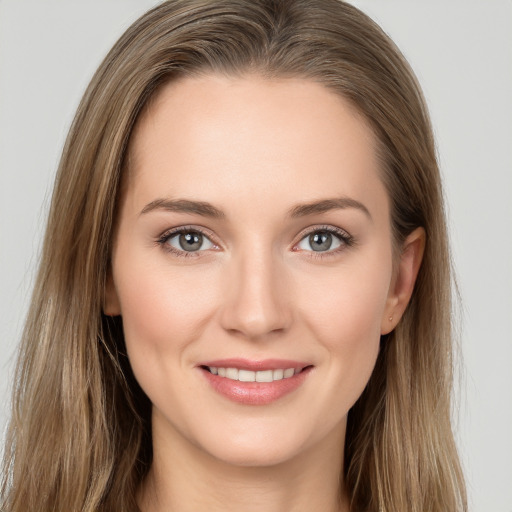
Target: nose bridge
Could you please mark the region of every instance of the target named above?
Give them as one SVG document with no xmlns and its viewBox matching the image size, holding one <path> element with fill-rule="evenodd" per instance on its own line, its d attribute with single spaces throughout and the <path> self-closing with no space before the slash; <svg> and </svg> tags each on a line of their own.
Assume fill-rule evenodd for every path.
<svg viewBox="0 0 512 512">
<path fill-rule="evenodd" d="M 264 247 L 260 244 L 253 244 L 233 256 L 229 279 L 231 284 L 228 288 L 222 317 L 223 327 L 227 330 L 243 334 L 246 338 L 259 338 L 273 332 L 285 330 L 288 326 L 291 318 L 285 284 L 285 278 L 282 262 L 273 253 L 272 248 Z"/>
</svg>

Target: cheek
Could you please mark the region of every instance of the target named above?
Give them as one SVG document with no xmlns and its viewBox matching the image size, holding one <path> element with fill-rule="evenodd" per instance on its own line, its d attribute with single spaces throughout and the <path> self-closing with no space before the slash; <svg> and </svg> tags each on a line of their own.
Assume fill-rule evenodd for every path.
<svg viewBox="0 0 512 512">
<path fill-rule="evenodd" d="M 352 267 L 348 269 L 334 269 L 332 273 L 302 279 L 302 283 L 296 291 L 301 297 L 303 314 L 309 321 L 312 328 L 322 333 L 321 339 L 344 340 L 348 343 L 365 338 L 369 335 L 380 335 L 380 325 L 387 299 L 391 272 L 379 272 L 371 267 Z"/>
<path fill-rule="evenodd" d="M 373 370 L 380 346 L 381 319 L 384 313 L 391 275 L 391 259 L 372 265 L 355 265 L 348 268 L 336 268 L 328 275 L 314 276 L 314 279 L 303 280 L 296 292 L 302 306 L 300 314 L 311 335 L 322 347 L 325 357 L 329 362 L 329 379 L 337 384 L 337 389 L 342 390 L 344 406 L 349 408 L 357 399 L 363 390 Z"/>
<path fill-rule="evenodd" d="M 147 258 L 139 263 L 135 257 L 130 261 L 119 262 L 114 278 L 121 307 L 126 344 L 132 365 L 136 374 L 138 368 L 145 373 L 154 371 L 163 365 L 173 365 L 182 363 L 180 356 L 191 341 L 198 338 L 212 313 L 213 295 L 215 288 L 208 280 L 208 275 L 199 271 L 184 271 L 178 268 L 166 268 L 160 264 L 151 266 L 147 264 Z M 165 357 L 172 353 L 173 358 Z"/>
</svg>

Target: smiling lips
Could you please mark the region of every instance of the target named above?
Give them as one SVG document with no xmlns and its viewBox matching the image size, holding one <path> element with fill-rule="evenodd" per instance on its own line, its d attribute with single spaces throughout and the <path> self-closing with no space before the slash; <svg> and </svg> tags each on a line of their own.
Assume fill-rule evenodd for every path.
<svg viewBox="0 0 512 512">
<path fill-rule="evenodd" d="M 292 377 L 295 373 L 299 373 L 302 369 L 289 368 L 285 369 L 265 370 L 254 371 L 235 368 L 213 367 L 208 367 L 209 371 L 213 374 L 233 380 L 236 380 L 242 382 L 271 382 Z"/>
<path fill-rule="evenodd" d="M 299 387 L 304 381 L 312 366 L 294 361 L 277 360 L 251 361 L 237 359 L 214 361 L 199 365 L 203 374 L 214 390 L 229 399 L 238 403 L 249 405 L 266 405 L 290 393 Z"/>
</svg>

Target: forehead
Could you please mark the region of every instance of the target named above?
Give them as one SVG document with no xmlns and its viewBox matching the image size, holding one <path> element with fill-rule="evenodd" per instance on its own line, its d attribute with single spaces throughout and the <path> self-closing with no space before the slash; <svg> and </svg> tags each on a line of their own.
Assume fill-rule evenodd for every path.
<svg viewBox="0 0 512 512">
<path fill-rule="evenodd" d="M 379 176 L 375 137 L 367 122 L 348 101 L 318 83 L 303 79 L 268 80 L 257 76 L 233 77 L 208 75 L 200 77 L 179 79 L 164 86 L 150 102 L 137 124 L 130 143 L 128 173 L 129 188 L 149 201 L 152 195 L 185 196 L 205 195 L 210 202 L 239 199 L 240 205 L 264 203 L 274 196 L 277 201 L 292 203 L 342 195 L 365 197 L 372 190 L 382 195 L 384 190 Z"/>
</svg>

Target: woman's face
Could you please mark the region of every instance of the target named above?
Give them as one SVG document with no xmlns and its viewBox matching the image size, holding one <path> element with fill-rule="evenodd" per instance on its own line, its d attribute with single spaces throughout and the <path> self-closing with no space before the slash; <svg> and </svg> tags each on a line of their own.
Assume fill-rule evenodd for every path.
<svg viewBox="0 0 512 512">
<path fill-rule="evenodd" d="M 389 321 L 397 302 L 394 282 L 388 196 L 379 176 L 374 137 L 368 126 L 348 103 L 319 84 L 300 79 L 266 80 L 258 77 L 228 78 L 213 75 L 176 81 L 162 89 L 139 120 L 132 138 L 113 252 L 112 283 L 107 291 L 105 312 L 122 315 L 128 354 L 135 376 L 153 404 L 153 434 L 179 446 L 189 445 L 220 460 L 243 465 L 267 465 L 289 460 L 316 446 L 341 447 L 348 412 L 363 390 L 375 365 L 381 334 L 390 331 L 396 321 Z"/>
</svg>

